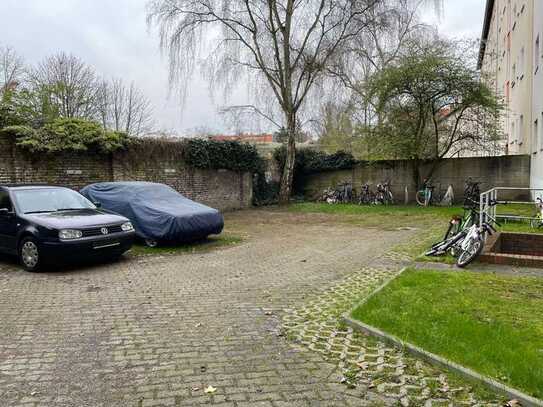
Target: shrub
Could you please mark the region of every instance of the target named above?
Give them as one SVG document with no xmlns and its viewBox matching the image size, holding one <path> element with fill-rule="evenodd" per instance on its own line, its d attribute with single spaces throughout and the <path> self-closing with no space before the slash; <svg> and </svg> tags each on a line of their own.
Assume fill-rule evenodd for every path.
<svg viewBox="0 0 543 407">
<path fill-rule="evenodd" d="M 101 125 L 95 122 L 82 119 L 68 118 L 58 118 L 40 128 L 34 129 L 28 126 L 12 126 L 4 128 L 1 132 L 15 137 L 17 145 L 31 152 L 35 153 L 39 152 L 52 153 L 64 151 L 82 152 L 91 150 L 104 153 L 108 153 L 125 147 L 129 138 L 125 133 L 112 131 L 104 130 Z"/>
</svg>

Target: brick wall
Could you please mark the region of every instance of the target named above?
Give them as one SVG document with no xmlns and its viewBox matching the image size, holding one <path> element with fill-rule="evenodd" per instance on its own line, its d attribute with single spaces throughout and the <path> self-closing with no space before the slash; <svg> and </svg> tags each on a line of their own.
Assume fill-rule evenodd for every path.
<svg viewBox="0 0 543 407">
<path fill-rule="evenodd" d="M 29 154 L 13 146 L 12 141 L 5 137 L 0 137 L 0 183 L 44 183 L 67 186 L 75 189 L 79 189 L 91 183 L 109 181 L 128 181 L 133 180 L 165 183 L 191 199 L 222 210 L 231 210 L 249 207 L 252 201 L 252 176 L 248 173 L 240 173 L 224 170 L 202 170 L 190 168 L 183 163 L 179 153 L 171 151 L 154 152 L 151 159 L 145 149 L 138 151 L 131 150 L 111 155 L 93 154 L 73 154 L 69 153 L 40 155 Z"/>
<path fill-rule="evenodd" d="M 511 265 L 526 267 L 530 267 L 543 268 L 543 235 L 503 232 L 501 233 L 492 235 L 487 241 L 483 252 L 479 259 L 482 262 L 494 264 Z"/>
<path fill-rule="evenodd" d="M 519 233 L 501 233 L 499 237 L 492 248 L 492 252 L 499 253 L 516 254 L 532 256 L 543 256 L 543 235 Z"/>
<path fill-rule="evenodd" d="M 499 186 L 521 188 L 528 188 L 530 184 L 530 156 L 518 156 L 480 157 L 446 159 L 442 161 L 432 177 L 433 183 L 444 192 L 449 185 L 453 186 L 456 200 L 462 199 L 465 180 L 470 177 L 481 183 L 480 190 L 484 191 Z M 368 182 L 372 184 L 375 190 L 375 184 L 390 180 L 393 193 L 397 201 L 403 201 L 407 187 L 409 201 L 413 201 L 417 188 L 414 182 L 414 169 L 413 162 L 408 160 L 397 160 L 362 163 L 351 170 L 346 170 L 326 172 L 304 176 L 299 185 L 302 193 L 309 199 L 317 198 L 326 188 L 334 186 L 342 182 L 351 182 L 356 189 L 360 189 L 361 184 Z M 500 199 L 521 199 L 526 193 L 516 191 L 510 194 L 500 193 Z M 425 176 L 429 171 L 431 164 L 421 166 L 421 176 Z"/>
</svg>

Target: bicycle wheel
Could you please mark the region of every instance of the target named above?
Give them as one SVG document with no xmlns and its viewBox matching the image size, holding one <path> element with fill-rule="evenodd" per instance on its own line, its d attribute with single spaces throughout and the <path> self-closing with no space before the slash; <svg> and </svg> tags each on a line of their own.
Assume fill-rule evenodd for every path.
<svg viewBox="0 0 543 407">
<path fill-rule="evenodd" d="M 467 248 L 461 252 L 458 258 L 456 263 L 458 267 L 463 268 L 475 260 L 481 253 L 483 249 L 483 241 L 480 239 L 472 239 L 469 244 Z"/>
<path fill-rule="evenodd" d="M 393 196 L 391 191 L 387 191 L 386 195 L 385 195 L 387 202 L 387 204 L 391 204 L 390 205 L 394 204 L 394 201 Z"/>
<path fill-rule="evenodd" d="M 427 206 L 426 203 L 426 191 L 422 190 L 420 191 L 418 191 L 416 195 L 416 202 L 421 206 Z"/>
</svg>

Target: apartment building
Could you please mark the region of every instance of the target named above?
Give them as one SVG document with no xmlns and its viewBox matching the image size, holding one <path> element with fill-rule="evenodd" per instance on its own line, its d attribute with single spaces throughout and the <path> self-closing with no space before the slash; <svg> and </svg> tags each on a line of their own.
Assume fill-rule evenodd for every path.
<svg viewBox="0 0 543 407">
<path fill-rule="evenodd" d="M 533 122 L 532 133 L 532 152 L 531 185 L 535 188 L 543 188 L 543 0 L 534 0 L 534 21 L 533 48 L 534 52 L 533 61 L 533 72 L 534 72 L 532 97 L 533 103 L 532 118 Z"/>
<path fill-rule="evenodd" d="M 479 66 L 483 77 L 501 99 L 504 105 L 504 112 L 501 119 L 502 132 L 506 135 L 502 151 L 506 154 L 532 154 L 532 186 L 543 188 L 543 48 L 543 0 L 487 0 L 479 59 Z"/>
</svg>

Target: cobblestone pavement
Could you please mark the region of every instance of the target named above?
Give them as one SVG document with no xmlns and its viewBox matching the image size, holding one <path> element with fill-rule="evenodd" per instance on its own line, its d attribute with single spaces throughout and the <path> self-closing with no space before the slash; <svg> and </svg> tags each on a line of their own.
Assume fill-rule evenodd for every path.
<svg viewBox="0 0 543 407">
<path fill-rule="evenodd" d="M 354 298 L 345 287 L 351 285 L 364 292 L 398 270 L 391 259 L 377 260 L 392 267 L 370 267 L 387 248 L 412 236 L 410 231 L 380 231 L 329 223 L 322 217 L 286 214 L 272 211 L 246 211 L 226 216 L 228 227 L 247 237 L 241 245 L 211 252 L 159 257 L 130 257 L 122 262 L 40 274 L 25 273 L 4 259 L 0 259 L 0 406 L 180 406 L 211 405 L 244 407 L 394 405 L 407 400 L 403 392 L 412 390 L 405 382 L 416 376 L 413 388 L 419 400 L 431 400 L 423 393 L 436 391 L 435 377 L 441 390 L 440 402 L 450 404 L 442 395 L 452 393 L 444 377 L 433 371 L 427 376 L 427 368 L 378 343 L 372 343 L 341 327 L 335 327 L 332 316 Z M 311 318 L 302 310 L 323 312 L 319 322 L 304 324 Z M 340 294 L 337 307 L 330 311 L 331 292 Z M 368 367 L 354 371 L 348 363 L 355 360 Z M 345 374 L 357 387 L 339 383 Z M 319 334 L 323 337 L 328 354 L 320 349 Z M 376 374 L 384 378 L 379 383 Z"/>
</svg>

